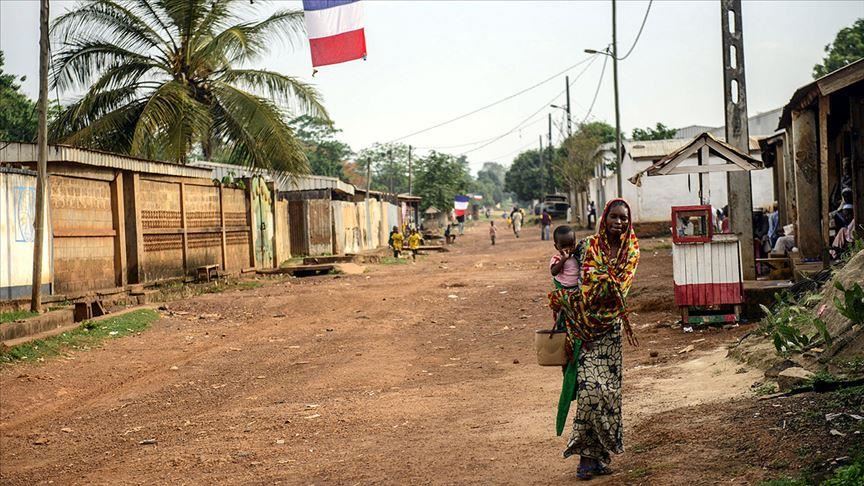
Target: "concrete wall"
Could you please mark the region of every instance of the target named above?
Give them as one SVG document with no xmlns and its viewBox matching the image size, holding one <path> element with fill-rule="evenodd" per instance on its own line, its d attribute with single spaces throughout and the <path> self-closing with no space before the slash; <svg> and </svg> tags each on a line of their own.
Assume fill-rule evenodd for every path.
<svg viewBox="0 0 864 486">
<path fill-rule="evenodd" d="M 35 174 L 28 171 L 0 168 L 0 300 L 30 297 L 31 292 L 34 245 L 35 197 L 36 179 Z M 51 294 L 52 288 L 51 231 L 43 231 L 43 269 L 42 274 L 43 290 L 44 294 Z M 50 208 L 46 213 L 45 229 L 50 228 Z"/>
</svg>

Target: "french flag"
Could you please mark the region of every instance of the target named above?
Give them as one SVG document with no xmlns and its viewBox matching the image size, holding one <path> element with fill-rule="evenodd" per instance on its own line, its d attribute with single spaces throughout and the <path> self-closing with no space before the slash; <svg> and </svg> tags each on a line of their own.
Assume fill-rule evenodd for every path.
<svg viewBox="0 0 864 486">
<path fill-rule="evenodd" d="M 454 198 L 454 209 L 456 217 L 464 215 L 469 205 L 470 199 L 468 196 L 462 195 L 456 195 Z"/>
<path fill-rule="evenodd" d="M 317 67 L 345 62 L 366 57 L 366 45 L 363 24 L 362 6 L 358 0 L 303 0 L 305 22 L 310 43 L 312 63 L 313 67 Z"/>
</svg>

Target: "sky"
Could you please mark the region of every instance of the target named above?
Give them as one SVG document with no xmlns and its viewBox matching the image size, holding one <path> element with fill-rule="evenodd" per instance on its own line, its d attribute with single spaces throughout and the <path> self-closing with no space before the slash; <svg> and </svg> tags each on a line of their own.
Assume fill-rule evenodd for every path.
<svg viewBox="0 0 864 486">
<path fill-rule="evenodd" d="M 529 87 L 575 65 L 569 72 L 573 122 L 600 120 L 615 124 L 611 61 L 600 83 L 604 57 L 585 54 L 584 49 L 602 49 L 611 42 L 611 1 L 396 1 L 368 0 L 364 2 L 368 59 L 320 68 L 313 78 L 308 46 L 303 39 L 291 45 L 277 45 L 254 65 L 294 76 L 316 85 L 342 139 L 357 151 L 376 142 L 399 141 L 413 145 L 420 155 L 433 148 L 458 155 L 465 152 L 475 172 L 487 160 L 508 164 L 522 150 L 538 147 L 541 134 L 546 145 L 549 112 L 553 114 L 553 143 L 559 143 L 563 134 L 563 111 L 548 107 L 550 103 L 564 105 L 564 74 L 507 101 L 453 123 L 408 138 L 404 136 L 477 109 Z M 626 132 L 660 122 L 671 127 L 724 124 L 720 10 L 719 1 L 657 1 L 653 3 L 643 32 L 630 57 L 619 63 L 621 128 Z M 838 30 L 864 16 L 864 1 L 773 1 L 745 1 L 742 12 L 748 106 L 751 115 L 784 106 L 795 89 L 811 81 L 812 66 L 824 57 L 824 47 L 833 40 Z M 0 47 L 6 55 L 6 72 L 27 76 L 22 89 L 35 100 L 38 91 L 38 1 L 34 0 L 0 0 Z M 646 12 L 648 0 L 618 0 L 618 43 L 620 56 L 630 48 Z M 300 1 L 256 0 L 257 19 L 281 8 L 302 8 Z M 76 2 L 51 0 L 52 19 Z M 598 100 L 589 114 L 588 110 L 596 91 Z"/>
</svg>

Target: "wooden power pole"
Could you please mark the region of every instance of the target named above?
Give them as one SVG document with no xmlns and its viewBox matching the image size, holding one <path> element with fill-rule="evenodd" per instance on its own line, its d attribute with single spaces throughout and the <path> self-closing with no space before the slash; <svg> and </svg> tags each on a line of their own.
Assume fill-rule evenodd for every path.
<svg viewBox="0 0 864 486">
<path fill-rule="evenodd" d="M 31 312 L 42 312 L 41 291 L 42 283 L 41 279 L 43 263 L 42 259 L 44 234 L 43 229 L 45 221 L 45 194 L 47 186 L 47 119 L 49 48 L 49 0 L 40 0 L 40 35 L 38 119 L 37 138 L 37 175 L 36 186 L 34 247 L 31 303 Z"/>
<path fill-rule="evenodd" d="M 721 27 L 722 35 L 726 141 L 745 154 L 749 154 L 749 130 L 748 123 L 742 24 L 741 0 L 721 0 Z M 739 237 L 741 252 L 742 275 L 745 280 L 756 280 L 756 275 L 752 220 L 752 193 L 751 180 L 749 171 L 733 171 L 727 173 L 727 190 L 731 230 Z"/>
</svg>

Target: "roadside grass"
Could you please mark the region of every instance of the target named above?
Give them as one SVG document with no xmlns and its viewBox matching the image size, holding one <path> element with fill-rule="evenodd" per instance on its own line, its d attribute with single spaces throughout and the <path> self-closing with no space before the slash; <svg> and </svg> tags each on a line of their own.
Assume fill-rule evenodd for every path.
<svg viewBox="0 0 864 486">
<path fill-rule="evenodd" d="M 151 309 L 140 309 L 118 316 L 99 321 L 87 321 L 77 328 L 52 337 L 33 341 L 6 349 L 0 350 L 0 364 L 8 364 L 23 361 L 29 362 L 42 361 L 46 358 L 59 355 L 69 350 L 86 350 L 100 345 L 104 340 L 117 338 L 143 331 L 159 318 L 159 314 Z"/>
<path fill-rule="evenodd" d="M 390 256 L 385 256 L 380 260 L 380 264 L 385 265 L 398 265 L 407 264 L 409 260 L 406 258 L 397 258 Z"/>
<path fill-rule="evenodd" d="M 37 313 L 29 311 L 18 310 L 5 312 L 0 313 L 0 324 L 9 322 L 13 322 L 22 319 L 28 318 L 37 315 Z"/>
</svg>

